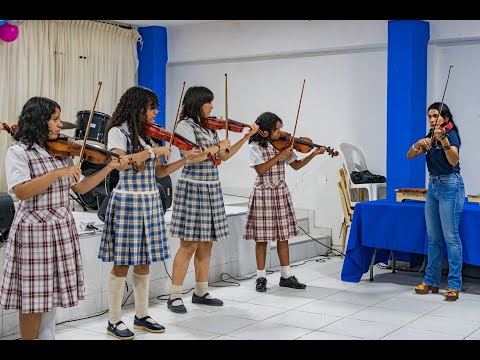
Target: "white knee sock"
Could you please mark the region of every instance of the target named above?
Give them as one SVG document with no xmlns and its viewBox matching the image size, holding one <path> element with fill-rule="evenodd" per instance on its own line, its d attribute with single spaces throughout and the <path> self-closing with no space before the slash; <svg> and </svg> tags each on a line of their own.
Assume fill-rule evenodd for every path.
<svg viewBox="0 0 480 360">
<path fill-rule="evenodd" d="M 140 319 L 148 315 L 149 295 L 149 280 L 150 276 L 149 274 L 143 275 L 138 274 L 133 271 L 133 287 L 134 291 L 135 303 L 136 316 Z"/>
<path fill-rule="evenodd" d="M 287 279 L 291 276 L 290 265 L 286 265 L 288 266 L 281 266 L 281 277 L 285 279 Z"/>
<path fill-rule="evenodd" d="M 121 307 L 123 298 L 124 286 L 126 277 L 118 277 L 114 274 L 110 274 L 108 292 L 109 320 L 111 324 L 115 324 L 121 320 Z"/>
<path fill-rule="evenodd" d="M 56 314 L 56 307 L 53 307 L 51 311 L 42 314 L 42 317 L 39 330 L 38 339 L 39 340 L 55 340 L 55 336 Z"/>
<path fill-rule="evenodd" d="M 266 269 L 260 270 L 257 269 L 257 279 L 262 277 L 265 278 L 266 278 Z"/>
<path fill-rule="evenodd" d="M 207 293 L 208 293 L 208 281 L 204 282 L 196 282 L 194 291 L 196 295 L 202 297 Z M 211 299 L 214 298 L 210 295 L 209 295 L 205 298 L 207 299 Z"/>
<path fill-rule="evenodd" d="M 181 298 L 182 298 L 182 285 L 176 285 L 172 284 L 171 288 L 171 292 L 170 299 Z M 178 300 L 177 300 L 172 303 L 173 307 L 174 306 L 182 305 L 182 302 Z"/>
</svg>

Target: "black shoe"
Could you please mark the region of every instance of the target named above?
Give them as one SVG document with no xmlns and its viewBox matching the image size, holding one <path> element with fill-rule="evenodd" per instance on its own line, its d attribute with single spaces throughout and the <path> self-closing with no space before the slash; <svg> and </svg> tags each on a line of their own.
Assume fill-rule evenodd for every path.
<svg viewBox="0 0 480 360">
<path fill-rule="evenodd" d="M 135 315 L 134 318 L 134 328 L 143 330 L 155 333 L 162 333 L 165 331 L 165 327 L 159 324 L 155 321 L 149 316 L 148 315 L 140 319 Z M 148 321 L 148 319 L 152 319 L 152 322 Z"/>
<path fill-rule="evenodd" d="M 122 340 L 130 340 L 134 338 L 134 333 L 127 328 L 123 330 L 119 330 L 118 327 L 121 324 L 125 325 L 122 320 L 113 325 L 108 320 L 107 333 L 107 334 Z"/>
<path fill-rule="evenodd" d="M 267 281 L 268 280 L 264 277 L 259 277 L 261 278 L 257 278 L 255 283 L 256 285 L 256 291 L 260 292 L 264 292 L 268 289 L 266 287 Z"/>
<path fill-rule="evenodd" d="M 210 294 L 208 293 L 201 297 L 195 294 L 195 291 L 192 296 L 192 303 L 202 304 L 206 305 L 215 306 L 223 306 L 223 301 L 215 298 L 209 299 L 205 298 Z"/>
<path fill-rule="evenodd" d="M 179 313 L 184 314 L 182 313 L 187 313 L 187 310 L 185 306 L 184 306 L 182 298 L 178 298 L 170 299 L 170 297 L 167 301 L 167 306 L 171 311 L 175 313 Z M 174 306 L 173 303 L 177 300 L 178 300 L 182 301 L 182 304 Z"/>
<path fill-rule="evenodd" d="M 279 286 L 283 287 L 287 287 L 297 289 L 305 289 L 306 287 L 306 285 L 298 282 L 297 278 L 295 276 L 291 276 L 287 279 L 282 278 L 284 277 L 280 277 Z"/>
</svg>

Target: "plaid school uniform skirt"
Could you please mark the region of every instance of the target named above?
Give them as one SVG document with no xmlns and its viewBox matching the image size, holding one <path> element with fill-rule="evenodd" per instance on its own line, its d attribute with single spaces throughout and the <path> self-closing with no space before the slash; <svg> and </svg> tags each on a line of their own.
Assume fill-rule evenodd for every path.
<svg viewBox="0 0 480 360">
<path fill-rule="evenodd" d="M 285 241 L 294 236 L 298 236 L 297 222 L 289 189 L 285 181 L 285 161 L 279 161 L 268 171 L 262 175 L 258 175 L 249 199 L 246 223 L 243 236 L 245 240 L 254 240 L 258 242 L 277 241 Z M 274 149 L 273 146 L 261 149 L 263 158 L 267 161 L 278 154 L 278 150 Z"/>
<path fill-rule="evenodd" d="M 177 183 L 175 190 L 175 198 L 172 211 L 171 234 L 172 237 L 181 238 L 186 241 L 220 241 L 229 237 L 229 231 L 220 182 L 201 182 L 180 178 Z"/>
<path fill-rule="evenodd" d="M 270 185 L 262 184 L 255 185 L 253 190 L 249 199 L 247 217 L 244 234 L 244 239 L 249 240 L 254 240 L 258 242 L 277 241 L 285 241 L 290 238 L 298 235 L 297 222 L 289 190 L 285 182 L 275 187 Z"/>
<path fill-rule="evenodd" d="M 157 159 L 146 159 L 144 171 L 138 171 L 132 168 L 119 172 L 120 177 L 107 206 L 105 217 L 105 222 L 101 240 L 98 258 L 105 262 L 113 261 L 115 265 L 149 265 L 153 262 L 163 261 L 171 257 L 166 235 L 164 215 L 160 194 L 156 184 L 155 174 Z M 128 134 L 124 128 L 120 127 L 127 140 L 127 154 L 134 153 Z"/>
<path fill-rule="evenodd" d="M 199 163 L 191 163 L 184 166 L 181 176 L 176 185 L 172 210 L 171 237 L 180 238 L 186 241 L 220 241 L 229 237 L 229 229 L 223 200 L 223 196 L 218 174 L 218 168 L 209 158 Z M 216 132 L 212 132 L 211 136 L 207 136 L 206 131 L 190 120 L 186 120 L 186 124 L 190 125 L 195 135 L 197 145 L 209 147 L 216 144 L 220 141 Z"/>
<path fill-rule="evenodd" d="M 105 221 L 98 258 L 105 262 L 113 261 L 115 265 L 149 265 L 153 262 L 163 261 L 171 257 L 166 235 L 164 215 L 158 190 L 154 191 L 150 194 L 126 193 L 114 190 L 107 206 Z"/>
</svg>

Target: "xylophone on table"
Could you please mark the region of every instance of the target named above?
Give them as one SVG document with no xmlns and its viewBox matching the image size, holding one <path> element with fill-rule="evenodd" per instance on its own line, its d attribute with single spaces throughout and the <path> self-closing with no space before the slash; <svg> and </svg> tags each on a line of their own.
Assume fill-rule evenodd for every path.
<svg viewBox="0 0 480 360">
<path fill-rule="evenodd" d="M 425 201 L 426 199 L 427 189 L 423 188 L 401 188 L 396 190 L 396 201 L 401 202 L 406 199 L 415 200 Z M 467 195 L 468 202 L 476 202 L 480 204 L 480 195 Z"/>
<path fill-rule="evenodd" d="M 480 206 L 480 195 L 468 195 L 468 202 L 475 202 L 479 203 Z"/>
<path fill-rule="evenodd" d="M 407 199 L 425 201 L 426 199 L 427 189 L 425 188 L 400 188 L 395 190 L 396 192 L 396 200 L 397 202 L 401 202 Z"/>
</svg>

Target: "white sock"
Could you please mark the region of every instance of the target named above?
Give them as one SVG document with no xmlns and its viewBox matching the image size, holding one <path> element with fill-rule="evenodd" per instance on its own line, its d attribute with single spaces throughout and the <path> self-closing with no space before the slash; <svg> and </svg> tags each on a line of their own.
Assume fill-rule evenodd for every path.
<svg viewBox="0 0 480 360">
<path fill-rule="evenodd" d="M 202 297 L 207 293 L 208 293 L 208 281 L 206 282 L 196 282 L 194 291 L 196 295 Z M 208 299 L 212 299 L 214 298 L 210 295 L 209 295 L 205 298 Z"/>
<path fill-rule="evenodd" d="M 38 337 L 38 340 L 55 340 L 56 311 L 57 307 L 52 307 L 52 310 L 49 312 L 43 313 L 40 325 Z"/>
<path fill-rule="evenodd" d="M 181 298 L 182 298 L 182 285 L 176 285 L 172 284 L 171 288 L 171 292 L 170 299 Z M 173 306 L 183 305 L 183 301 L 177 300 L 172 303 Z"/>
<path fill-rule="evenodd" d="M 281 266 L 281 277 L 285 279 L 287 279 L 291 276 L 290 265 L 286 265 L 288 266 Z"/>
<path fill-rule="evenodd" d="M 260 277 L 266 278 L 266 269 L 260 270 L 257 269 L 257 279 L 262 278 Z"/>
<path fill-rule="evenodd" d="M 114 274 L 110 273 L 108 293 L 109 319 L 110 323 L 114 325 L 121 320 L 121 308 L 126 277 L 118 277 Z M 123 330 L 125 328 L 122 324 L 119 328 L 119 330 Z"/>
<path fill-rule="evenodd" d="M 135 302 L 135 306 L 136 316 L 140 319 L 148 315 L 149 295 L 149 282 L 150 274 L 142 275 L 133 272 L 133 285 Z"/>
</svg>

